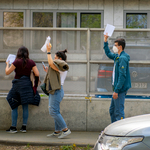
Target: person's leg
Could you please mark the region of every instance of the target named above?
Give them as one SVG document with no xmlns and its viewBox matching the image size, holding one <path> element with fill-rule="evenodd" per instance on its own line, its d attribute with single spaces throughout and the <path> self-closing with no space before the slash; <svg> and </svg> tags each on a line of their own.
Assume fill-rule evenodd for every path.
<svg viewBox="0 0 150 150">
<path fill-rule="evenodd" d="M 7 130 L 6 131 L 6 132 L 13 133 L 17 133 L 17 127 L 16 129 L 17 124 L 18 112 L 18 107 L 16 107 L 16 108 L 12 110 L 11 115 L 12 119 L 12 123 L 11 127 Z"/>
<path fill-rule="evenodd" d="M 109 110 L 111 121 L 111 123 L 115 122 L 115 118 L 114 109 L 115 111 L 114 99 L 112 97 L 110 106 Z"/>
<path fill-rule="evenodd" d="M 60 113 L 60 103 L 62 100 L 63 91 L 62 91 L 63 89 L 59 90 L 56 90 L 54 94 L 55 95 L 50 95 L 49 98 L 49 111 L 50 115 L 54 118 L 55 124 L 55 129 L 56 133 L 58 131 L 64 130 L 63 129 L 67 128 L 67 126 L 63 118 Z"/>
<path fill-rule="evenodd" d="M 20 130 L 21 132 L 26 133 L 26 127 L 28 119 L 28 104 L 24 104 L 23 106 L 22 104 L 23 114 L 23 124 Z"/>
<path fill-rule="evenodd" d="M 16 107 L 16 108 L 12 110 L 11 114 L 12 120 L 12 127 L 16 127 L 17 125 L 18 111 L 18 107 Z"/>
<path fill-rule="evenodd" d="M 23 125 L 27 126 L 25 125 L 27 125 L 28 117 L 28 104 L 24 104 L 23 106 L 22 104 L 23 114 Z"/>
<path fill-rule="evenodd" d="M 49 113 L 51 116 L 51 107 L 54 107 L 50 105 L 53 105 L 53 95 L 49 94 Z M 60 133 L 61 129 L 61 127 L 59 127 L 59 126 L 55 120 L 54 118 L 55 128 L 55 133 Z M 50 133 L 48 136 L 51 135 Z"/>
<path fill-rule="evenodd" d="M 126 92 L 122 92 L 124 93 L 120 93 L 119 92 L 118 97 L 114 102 L 115 102 L 115 118 L 116 122 L 118 120 L 124 119 L 125 118 L 124 107 L 125 98 Z"/>
</svg>

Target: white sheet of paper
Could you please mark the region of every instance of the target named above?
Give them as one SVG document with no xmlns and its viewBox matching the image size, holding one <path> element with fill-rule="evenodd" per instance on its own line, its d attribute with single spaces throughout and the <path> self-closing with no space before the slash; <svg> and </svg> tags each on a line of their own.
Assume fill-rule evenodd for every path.
<svg viewBox="0 0 150 150">
<path fill-rule="evenodd" d="M 50 43 L 51 37 L 49 35 L 46 39 L 45 43 L 42 47 L 41 50 L 44 52 L 46 52 L 47 48 L 46 49 L 46 45 Z"/>
<path fill-rule="evenodd" d="M 105 36 L 107 32 L 108 34 L 108 36 L 112 36 L 113 32 L 114 32 L 115 26 L 108 24 L 107 25 L 105 29 L 104 34 Z"/>
<path fill-rule="evenodd" d="M 16 55 L 12 54 L 8 54 L 10 55 L 8 56 L 6 62 L 10 61 L 9 62 L 9 64 L 12 64 L 16 58 Z"/>
</svg>

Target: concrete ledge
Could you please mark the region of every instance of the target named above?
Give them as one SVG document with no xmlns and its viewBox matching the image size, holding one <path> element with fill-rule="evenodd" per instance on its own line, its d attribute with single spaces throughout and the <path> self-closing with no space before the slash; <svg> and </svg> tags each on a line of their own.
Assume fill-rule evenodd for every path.
<svg viewBox="0 0 150 150">
<path fill-rule="evenodd" d="M 91 102 L 83 97 L 64 97 L 60 107 L 61 113 L 69 128 L 73 131 L 96 131 L 100 132 L 102 130 L 108 125 L 110 124 L 109 108 L 111 99 L 109 98 L 92 98 Z M 28 130 L 54 130 L 54 123 L 53 118 L 49 115 L 48 106 L 48 97 L 42 97 L 39 107 L 31 105 L 29 105 L 29 109 Z M 125 104 L 125 114 L 126 118 L 129 117 L 143 114 L 147 114 L 150 113 L 150 100 L 148 99 L 126 99 Z M 11 123 L 11 109 L 7 101 L 5 96 L 1 96 L 3 97 L 0 97 L 0 104 L 1 102 L 0 108 L 1 112 L 0 123 L 0 130 L 4 130 L 10 127 Z M 22 110 L 21 106 L 19 106 L 18 111 L 18 126 L 17 124 L 18 130 L 22 125 Z"/>
</svg>

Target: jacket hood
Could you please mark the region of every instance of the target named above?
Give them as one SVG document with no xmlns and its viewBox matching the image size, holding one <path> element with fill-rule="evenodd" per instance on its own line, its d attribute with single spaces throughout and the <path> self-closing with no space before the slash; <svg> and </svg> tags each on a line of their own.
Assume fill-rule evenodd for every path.
<svg viewBox="0 0 150 150">
<path fill-rule="evenodd" d="M 122 51 L 120 55 L 121 56 L 126 57 L 127 61 L 130 61 L 130 57 L 129 54 L 128 54 L 124 51 Z"/>
<path fill-rule="evenodd" d="M 63 60 L 57 59 L 53 61 L 54 65 L 61 71 L 67 71 L 69 68 L 68 64 Z"/>
</svg>

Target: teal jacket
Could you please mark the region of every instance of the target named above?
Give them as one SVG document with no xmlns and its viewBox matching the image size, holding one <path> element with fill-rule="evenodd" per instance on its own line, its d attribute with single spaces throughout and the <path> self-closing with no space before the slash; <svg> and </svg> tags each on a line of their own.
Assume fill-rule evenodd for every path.
<svg viewBox="0 0 150 150">
<path fill-rule="evenodd" d="M 114 60 L 115 66 L 115 71 L 114 88 L 114 92 L 119 93 L 126 92 L 130 87 L 131 89 L 131 81 L 130 76 L 129 65 L 130 57 L 127 53 L 126 54 L 123 50 L 120 55 L 116 54 L 111 52 L 108 46 L 108 42 L 104 42 L 104 47 L 105 53 L 110 59 Z"/>
</svg>

